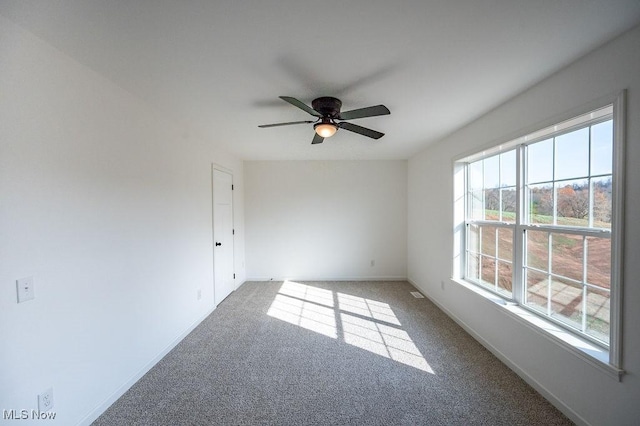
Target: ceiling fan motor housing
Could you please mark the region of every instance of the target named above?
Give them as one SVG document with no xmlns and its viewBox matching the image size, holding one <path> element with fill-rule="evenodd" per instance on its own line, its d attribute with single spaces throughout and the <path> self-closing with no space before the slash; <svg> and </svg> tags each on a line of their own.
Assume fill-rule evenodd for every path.
<svg viewBox="0 0 640 426">
<path fill-rule="evenodd" d="M 320 97 L 312 100 L 312 108 L 319 113 L 324 117 L 336 118 L 340 113 L 342 103 L 339 99 L 332 97 Z"/>
</svg>

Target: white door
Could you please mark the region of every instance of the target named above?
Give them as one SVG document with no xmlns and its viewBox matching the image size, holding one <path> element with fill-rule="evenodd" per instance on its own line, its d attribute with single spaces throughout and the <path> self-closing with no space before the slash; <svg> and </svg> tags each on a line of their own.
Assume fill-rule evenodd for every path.
<svg viewBox="0 0 640 426">
<path fill-rule="evenodd" d="M 214 300 L 216 306 L 230 294 L 235 288 L 235 281 L 233 263 L 233 218 L 232 175 L 214 168 L 213 173 L 213 226 L 214 248 Z"/>
</svg>

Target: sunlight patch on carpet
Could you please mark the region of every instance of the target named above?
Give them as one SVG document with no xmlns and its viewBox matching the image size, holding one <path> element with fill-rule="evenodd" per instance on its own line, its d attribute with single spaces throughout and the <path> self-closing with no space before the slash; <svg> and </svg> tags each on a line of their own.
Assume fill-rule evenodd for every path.
<svg viewBox="0 0 640 426">
<path fill-rule="evenodd" d="M 407 332 L 401 328 L 401 324 L 391 308 L 387 303 L 332 291 L 290 281 L 285 281 L 278 292 L 267 313 L 269 316 L 321 334 L 335 339 L 339 338 L 348 344 L 431 374 L 435 374 Z"/>
<path fill-rule="evenodd" d="M 336 322 L 334 312 L 331 307 L 327 307 L 282 294 L 278 294 L 269 309 L 268 315 L 287 322 L 332 338 L 337 338 L 337 333 Z"/>
</svg>

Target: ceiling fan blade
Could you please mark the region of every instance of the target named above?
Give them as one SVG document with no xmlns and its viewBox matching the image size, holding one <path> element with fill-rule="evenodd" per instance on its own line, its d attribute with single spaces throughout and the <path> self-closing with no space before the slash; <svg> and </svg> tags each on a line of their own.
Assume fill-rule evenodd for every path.
<svg viewBox="0 0 640 426">
<path fill-rule="evenodd" d="M 347 122 L 343 122 L 338 124 L 339 127 L 343 129 L 363 135 L 374 139 L 378 139 L 385 135 L 383 133 Z"/>
<path fill-rule="evenodd" d="M 286 96 L 280 96 L 281 99 L 303 110 L 311 115 L 318 117 L 321 117 L 321 114 L 316 111 L 307 105 L 295 98 Z"/>
<path fill-rule="evenodd" d="M 325 138 L 321 136 L 316 133 L 315 135 L 314 133 L 314 137 L 312 141 L 312 144 L 318 144 L 323 142 Z"/>
<path fill-rule="evenodd" d="M 314 123 L 314 121 L 297 121 L 295 122 L 287 122 L 270 124 L 260 125 L 257 127 L 261 128 L 265 128 L 281 126 L 292 125 L 299 124 L 303 124 Z"/>
<path fill-rule="evenodd" d="M 341 112 L 337 118 L 341 120 L 348 120 L 369 117 L 391 114 L 386 106 L 382 105 L 373 106 L 344 112 Z"/>
</svg>

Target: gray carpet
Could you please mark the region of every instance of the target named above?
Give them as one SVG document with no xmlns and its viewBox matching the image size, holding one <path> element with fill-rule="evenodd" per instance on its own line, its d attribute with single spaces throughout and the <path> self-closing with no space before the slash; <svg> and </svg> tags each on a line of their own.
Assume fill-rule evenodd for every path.
<svg viewBox="0 0 640 426">
<path fill-rule="evenodd" d="M 218 306 L 216 310 L 104 413 L 94 425 L 475 425 L 567 425 L 573 424 L 540 395 L 466 333 L 427 299 L 416 299 L 409 293 L 416 289 L 406 282 L 247 282 Z"/>
</svg>

